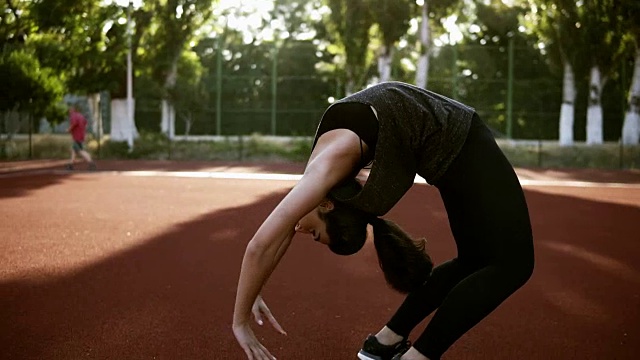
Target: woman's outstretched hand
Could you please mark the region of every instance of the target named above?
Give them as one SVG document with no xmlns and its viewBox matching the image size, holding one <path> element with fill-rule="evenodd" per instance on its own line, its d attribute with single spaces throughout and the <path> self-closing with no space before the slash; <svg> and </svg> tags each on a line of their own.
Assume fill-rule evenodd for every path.
<svg viewBox="0 0 640 360">
<path fill-rule="evenodd" d="M 247 355 L 248 360 L 272 360 L 276 359 L 258 340 L 248 323 L 244 324 L 233 324 L 233 331 L 238 342 Z M 260 325 L 264 325 L 263 316 L 266 316 L 267 320 L 271 323 L 275 330 L 284 335 L 287 334 L 277 321 L 261 297 L 260 295 L 256 299 L 252 308 L 252 312 L 256 322 Z"/>
<path fill-rule="evenodd" d="M 252 310 L 255 320 L 259 325 L 263 325 L 264 321 L 263 320 L 263 315 L 267 317 L 268 320 L 274 328 L 275 330 L 284 335 L 288 335 L 274 317 L 264 301 L 260 295 L 256 299 L 253 305 Z"/>
</svg>

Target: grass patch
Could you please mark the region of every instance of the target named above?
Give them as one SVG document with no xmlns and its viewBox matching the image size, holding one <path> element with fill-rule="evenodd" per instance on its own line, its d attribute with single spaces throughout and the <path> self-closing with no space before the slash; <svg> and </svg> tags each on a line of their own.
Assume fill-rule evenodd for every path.
<svg viewBox="0 0 640 360">
<path fill-rule="evenodd" d="M 560 146 L 556 141 L 519 141 L 499 140 L 498 142 L 504 153 L 514 166 L 523 167 L 566 168 L 591 168 L 614 169 L 640 169 L 640 146 L 622 146 L 618 143 L 606 143 L 599 145 L 587 145 L 583 143 L 577 143 L 571 146 Z"/>
<path fill-rule="evenodd" d="M 258 135 L 217 137 L 208 139 L 196 138 L 170 141 L 165 135 L 156 133 L 142 133 L 135 142 L 133 151 L 129 152 L 127 143 L 111 141 L 108 136 L 101 139 L 100 143 L 90 135 L 85 143 L 87 150 L 98 159 L 190 160 L 213 161 L 222 161 L 305 162 L 311 152 L 312 138 L 305 137 L 293 138 L 275 138 Z M 610 143 L 594 146 L 578 143 L 572 146 L 560 146 L 554 141 L 513 141 L 499 139 L 498 144 L 515 167 L 571 168 L 640 169 L 640 146 L 628 146 L 622 147 L 617 143 Z M 30 153 L 28 136 L 20 135 L 9 141 L 3 138 L 0 142 L 0 160 L 53 159 L 67 159 L 70 155 L 71 140 L 68 134 L 37 134 L 32 136 Z"/>
</svg>

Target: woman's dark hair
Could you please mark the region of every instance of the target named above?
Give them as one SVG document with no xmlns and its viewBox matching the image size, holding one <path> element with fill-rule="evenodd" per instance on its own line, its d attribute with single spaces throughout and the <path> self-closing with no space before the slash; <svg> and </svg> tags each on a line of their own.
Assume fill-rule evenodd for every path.
<svg viewBox="0 0 640 360">
<path fill-rule="evenodd" d="M 330 239 L 329 248 L 335 253 L 342 255 L 350 255 L 356 253 L 363 247 L 366 240 L 366 228 L 367 224 L 373 225 L 374 242 L 380 266 L 387 282 L 392 288 L 402 293 L 408 293 L 419 287 L 427 281 L 433 268 L 433 262 L 425 250 L 426 243 L 425 239 L 414 240 L 394 222 L 374 216 L 364 211 L 354 208 L 336 200 L 330 193 L 329 198 L 334 204 L 333 210 L 326 212 L 320 213 L 321 219 L 325 221 L 327 233 Z M 340 192 L 358 192 L 362 185 L 353 179 L 340 185 Z"/>
</svg>

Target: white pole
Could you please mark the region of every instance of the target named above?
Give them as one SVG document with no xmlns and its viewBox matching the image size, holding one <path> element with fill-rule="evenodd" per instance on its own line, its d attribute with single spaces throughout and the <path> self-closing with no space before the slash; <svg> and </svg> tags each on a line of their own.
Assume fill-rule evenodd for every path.
<svg viewBox="0 0 640 360">
<path fill-rule="evenodd" d="M 129 2 L 127 14 L 127 29 L 128 41 L 127 64 L 127 121 L 129 130 L 128 133 L 128 139 L 129 151 L 133 151 L 134 125 L 133 103 L 132 86 L 132 43 L 131 39 L 132 35 L 131 18 L 131 10 L 133 5 L 133 1 L 131 0 Z"/>
</svg>

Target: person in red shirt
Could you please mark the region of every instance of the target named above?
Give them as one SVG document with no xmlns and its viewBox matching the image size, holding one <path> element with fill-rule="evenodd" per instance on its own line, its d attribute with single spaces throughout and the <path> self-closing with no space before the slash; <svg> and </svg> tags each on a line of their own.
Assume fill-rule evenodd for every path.
<svg viewBox="0 0 640 360">
<path fill-rule="evenodd" d="M 85 133 L 88 122 L 84 116 L 79 112 L 75 106 L 71 106 L 69 109 L 70 125 L 67 131 L 71 134 L 73 142 L 71 152 L 71 157 L 70 162 L 67 166 L 67 170 L 73 170 L 76 157 L 78 153 L 85 161 L 89 163 L 89 170 L 95 170 L 96 166 L 89 153 L 85 150 L 83 145 L 85 138 Z"/>
</svg>

